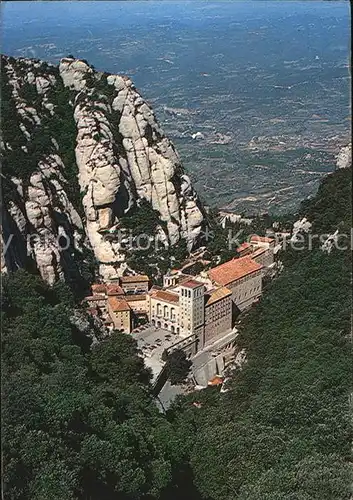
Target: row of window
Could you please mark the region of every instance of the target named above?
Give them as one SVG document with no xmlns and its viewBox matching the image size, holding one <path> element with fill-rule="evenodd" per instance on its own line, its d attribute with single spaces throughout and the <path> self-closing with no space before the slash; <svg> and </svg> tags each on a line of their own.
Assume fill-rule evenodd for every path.
<svg viewBox="0 0 353 500">
<path fill-rule="evenodd" d="M 207 316 L 207 320 L 209 321 L 213 321 L 219 319 L 219 318 L 223 318 L 229 315 L 230 315 L 231 312 L 229 311 L 225 312 L 222 312 L 224 313 L 218 312 L 212 313 Z"/>
<path fill-rule="evenodd" d="M 212 330 L 211 335 L 208 335 L 208 339 L 209 338 L 212 336 L 213 332 L 214 329 L 219 327 L 219 326 L 224 324 L 224 323 L 223 319 L 222 321 L 220 320 L 216 320 L 218 321 L 213 321 L 212 324 Z"/>
<path fill-rule="evenodd" d="M 247 282 L 251 279 L 253 279 L 256 277 L 261 276 L 261 271 L 257 271 L 249 275 L 239 279 L 232 283 L 231 286 L 237 286 L 245 282 Z"/>
<path fill-rule="evenodd" d="M 159 316 L 163 315 L 166 317 L 170 316 L 169 315 L 169 309 L 171 317 L 175 317 L 175 308 L 173 307 L 170 308 L 170 307 L 166 305 L 164 306 L 158 303 L 157 306 L 157 315 Z M 155 309 L 153 305 L 152 309 L 152 313 L 153 311 L 153 314 Z"/>
<path fill-rule="evenodd" d="M 194 298 L 199 298 L 203 296 L 203 287 L 200 287 L 193 290 L 193 291 L 189 289 L 181 288 L 181 297 L 191 298 L 192 296 L 192 291 L 193 293 Z"/>
<path fill-rule="evenodd" d="M 164 325 L 161 321 L 157 321 L 154 319 L 151 320 L 152 325 L 157 327 L 158 328 L 163 328 L 172 332 L 172 333 L 176 333 L 179 334 L 180 330 L 180 328 L 173 325 L 169 325 L 168 323 L 164 323 Z"/>
<path fill-rule="evenodd" d="M 260 289 L 260 286 L 256 287 L 255 287 L 237 296 L 237 300 L 245 299 L 245 298 L 254 296 Z"/>
<path fill-rule="evenodd" d="M 226 303 L 220 303 L 212 305 L 206 310 L 210 311 L 219 310 L 223 311 L 228 309 L 232 306 L 230 306 L 230 301 Z"/>
</svg>

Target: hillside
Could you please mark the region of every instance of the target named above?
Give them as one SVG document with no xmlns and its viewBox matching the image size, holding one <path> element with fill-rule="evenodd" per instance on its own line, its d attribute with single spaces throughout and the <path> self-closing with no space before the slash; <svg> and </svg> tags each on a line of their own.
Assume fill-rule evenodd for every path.
<svg viewBox="0 0 353 500">
<path fill-rule="evenodd" d="M 259 305 L 248 313 L 241 323 L 237 347 L 246 351 L 246 363 L 232 372 L 227 392 L 223 394 L 211 389 L 192 395 L 176 404 L 170 415 L 176 426 L 185 428 L 185 440 L 192 431 L 193 437 L 188 441 L 192 471 L 196 485 L 204 497 L 213 500 L 332 500 L 349 500 L 351 490 L 351 445 L 352 433 L 351 410 L 349 403 L 352 375 L 351 350 L 351 257 L 350 244 L 351 210 L 351 169 L 337 171 L 324 179 L 316 196 L 302 204 L 301 214 L 311 221 L 313 234 L 333 234 L 338 229 L 342 236 L 338 244 L 346 249 L 332 248 L 330 253 L 324 252 L 316 239 L 312 250 L 287 250 L 282 256 L 285 266 L 283 273 L 268 287 Z"/>
<path fill-rule="evenodd" d="M 50 287 L 38 277 L 19 270 L 3 280 L 2 309 L 2 365 L 3 375 L 2 392 L 4 399 L 2 409 L 3 492 L 8 499 L 55 500 L 71 500 L 78 497 L 82 500 L 156 498 L 171 481 L 171 470 L 181 459 L 171 426 L 158 411 L 152 397 L 149 384 L 150 374 L 137 354 L 136 346 L 129 336 L 116 332 L 107 340 L 94 347 L 90 346 L 88 334 L 94 335 L 94 328 L 85 317 L 81 317 L 81 325 L 87 323 L 83 332 L 73 322 L 73 300 L 67 287 L 62 282 Z"/>
<path fill-rule="evenodd" d="M 227 393 L 211 388 L 180 398 L 165 415 L 159 413 L 153 400 L 149 372 L 145 369 L 132 338 L 117 332 L 99 344 L 91 345 L 91 340 L 98 333 L 81 310 L 81 329 L 74 320 L 74 300 L 66 285 L 58 282 L 51 288 L 38 277 L 19 270 L 3 280 L 2 311 L 3 340 L 2 355 L 5 404 L 3 410 L 4 487 L 8 498 L 44 500 L 98 499 L 123 500 L 201 500 L 349 500 L 351 490 L 351 446 L 352 432 L 349 394 L 351 387 L 351 346 L 350 341 L 351 279 L 350 250 L 334 249 L 328 254 L 316 243 L 312 251 L 287 250 L 282 256 L 286 266 L 283 273 L 268 287 L 262 301 L 242 320 L 238 348 L 246 350 L 247 362 L 232 371 Z M 333 234 L 338 227 L 343 232 L 351 226 L 351 170 L 344 168 L 325 178 L 316 196 L 302 205 L 301 215 L 310 218 L 313 230 Z"/>
<path fill-rule="evenodd" d="M 304 250 L 290 245 L 280 254 L 284 269 L 265 289 L 259 303 L 241 316 L 236 349 L 245 355 L 245 362 L 231 366 L 225 392 L 213 387 L 178 398 L 165 414 L 159 412 L 153 395 L 150 371 L 145 367 L 133 337 L 115 331 L 104 339 L 99 320 L 88 316 L 80 300 L 91 280 L 142 271 L 157 279 L 200 244 L 207 224 L 213 236 L 206 246 L 211 262 L 232 258 L 235 250 L 227 251 L 227 228 L 218 226 L 212 210 L 206 214 L 175 149 L 158 124 L 153 112 L 128 77 L 98 72 L 85 61 L 68 56 L 56 66 L 37 60 L 2 56 L 2 194 L 4 205 L 2 231 L 4 246 L 1 306 L 3 387 L 3 465 L 5 494 L 12 500 L 173 500 L 347 500 L 351 498 L 352 429 L 350 400 L 351 388 L 351 168 L 347 168 L 350 149 L 344 148 L 337 170 L 323 179 L 316 195 L 304 200 L 296 215 L 284 217 L 284 230 L 298 217 L 310 221 L 310 231 L 303 234 Z M 243 237 L 257 227 L 262 234 L 273 222 L 270 217 L 255 221 L 243 231 Z M 132 253 L 130 245 L 136 246 L 142 233 L 141 250 Z M 145 249 L 146 240 L 153 243 Z"/>
</svg>

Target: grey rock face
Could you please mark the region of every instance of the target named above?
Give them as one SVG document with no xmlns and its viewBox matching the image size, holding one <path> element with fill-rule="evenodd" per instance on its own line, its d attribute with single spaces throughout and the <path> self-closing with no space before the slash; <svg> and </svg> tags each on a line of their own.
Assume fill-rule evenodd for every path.
<svg viewBox="0 0 353 500">
<path fill-rule="evenodd" d="M 352 145 L 351 143 L 346 146 L 341 148 L 336 158 L 336 167 L 340 169 L 343 168 L 348 168 L 352 166 Z"/>
<path fill-rule="evenodd" d="M 183 170 L 180 159 L 173 145 L 164 134 L 155 117 L 153 111 L 140 95 L 129 78 L 123 76 L 102 74 L 95 71 L 84 61 L 68 58 L 62 59 L 58 68 L 32 60 L 4 58 L 3 65 L 23 140 L 22 153 L 30 152 L 35 132 L 53 122 L 60 111 L 56 102 L 51 100 L 52 91 L 69 93 L 68 103 L 75 123 L 75 153 L 80 194 L 80 208 L 70 199 L 67 173 L 69 166 L 65 159 L 65 147 L 59 148 L 55 127 L 49 128 L 51 136 L 50 151 L 41 155 L 25 181 L 21 175 L 8 175 L 8 179 L 17 190 L 17 195 L 6 201 L 7 216 L 24 242 L 28 236 L 33 237 L 28 252 L 44 279 L 50 283 L 63 278 L 70 258 L 67 251 L 64 259 L 57 239 L 74 239 L 79 251 L 86 247 L 93 251 L 102 278 L 122 274 L 126 266 L 124 252 L 118 237 L 114 237 L 114 228 L 118 227 L 121 216 L 128 216 L 130 210 L 144 200 L 159 213 L 161 223 L 158 227 L 159 236 L 167 246 L 172 246 L 185 239 L 189 250 L 196 246 L 202 227 L 205 223 L 201 205 L 188 177 Z M 10 250 L 5 257 L 4 266 L 10 269 L 22 265 L 20 261 L 15 262 Z M 5 140 L 1 146 L 7 156 L 15 146 Z M 36 98 L 29 101 L 23 91 L 29 87 L 35 92 Z M 6 242 L 9 236 L 3 235 Z"/>
</svg>

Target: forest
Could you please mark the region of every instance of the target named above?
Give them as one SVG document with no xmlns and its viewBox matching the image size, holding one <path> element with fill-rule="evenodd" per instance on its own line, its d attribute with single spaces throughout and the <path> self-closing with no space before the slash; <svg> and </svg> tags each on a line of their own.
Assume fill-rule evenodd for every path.
<svg viewBox="0 0 353 500">
<path fill-rule="evenodd" d="M 312 250 L 287 250 L 280 255 L 285 269 L 268 287 L 259 304 L 246 313 L 241 322 L 237 348 L 246 350 L 246 363 L 231 370 L 227 393 L 211 388 L 178 398 L 166 414 L 158 412 L 151 389 L 149 371 L 145 368 L 132 338 L 116 331 L 108 338 L 97 341 L 99 333 L 64 283 L 49 287 L 35 274 L 19 271 L 2 279 L 3 451 L 5 497 L 12 500 L 127 499 L 168 500 L 172 498 L 206 500 L 349 500 L 351 493 L 351 450 L 352 430 L 350 401 L 351 379 L 351 251 L 333 248 L 330 253 L 323 252 L 317 241 Z M 351 225 L 351 170 L 345 168 L 325 177 L 316 195 L 302 204 L 298 213 L 313 222 L 312 232 L 329 233 L 349 231 Z M 85 329 L 71 319 L 76 314 L 81 315 Z"/>
</svg>

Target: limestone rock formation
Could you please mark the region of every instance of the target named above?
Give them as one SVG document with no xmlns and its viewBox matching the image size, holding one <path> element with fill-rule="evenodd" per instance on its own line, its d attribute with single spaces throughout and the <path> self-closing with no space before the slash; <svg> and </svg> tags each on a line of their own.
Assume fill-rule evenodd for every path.
<svg viewBox="0 0 353 500">
<path fill-rule="evenodd" d="M 61 173 L 64 166 L 58 155 L 50 155 L 43 160 L 39 162 L 37 168 L 30 177 L 24 194 L 21 180 L 18 185 L 19 196 L 10 201 L 5 205 L 3 220 L 3 231 L 12 237 L 4 259 L 6 263 L 11 262 L 10 269 L 18 267 L 24 267 L 26 257 L 32 258 L 41 274 L 48 283 L 53 284 L 56 280 L 64 278 L 63 259 L 73 240 L 79 249 L 84 238 L 83 224 L 79 215 L 68 198 L 65 188 L 66 182 Z M 25 251 L 19 259 L 15 258 L 19 245 L 19 240 L 23 240 Z"/>
<path fill-rule="evenodd" d="M 312 223 L 309 221 L 304 216 L 304 218 L 297 220 L 293 225 L 291 239 L 292 242 L 295 242 L 299 240 L 299 235 L 302 234 L 308 233 L 311 231 Z"/>
<path fill-rule="evenodd" d="M 320 248 L 321 248 L 321 250 L 329 254 L 330 254 L 334 247 L 335 248 L 339 248 L 339 238 L 340 236 L 338 228 L 334 233 L 328 236 L 322 244 Z"/>
<path fill-rule="evenodd" d="M 116 229 L 121 227 L 120 221 L 145 200 L 159 215 L 160 223 L 158 231 L 166 246 L 172 247 L 185 239 L 189 251 L 197 245 L 201 229 L 205 222 L 202 207 L 188 176 L 184 173 L 179 156 L 159 125 L 151 108 L 143 99 L 130 79 L 124 76 L 96 72 L 87 62 L 69 57 L 62 59 L 58 67 L 36 60 L 3 57 L 2 64 L 4 110 L 2 151 L 5 182 L 5 204 L 3 238 L 6 244 L 11 234 L 15 236 L 4 257 L 4 266 L 9 270 L 23 266 L 26 259 L 30 259 L 49 283 L 64 278 L 77 264 L 77 251 L 83 257 L 85 249 L 93 251 L 100 275 L 106 278 L 123 273 L 126 267 L 124 252 Z M 60 248 L 65 240 L 69 243 L 65 249 Z"/>
<path fill-rule="evenodd" d="M 339 169 L 344 168 L 348 168 L 352 166 L 352 145 L 351 143 L 346 146 L 341 148 L 336 158 L 336 167 Z"/>
</svg>

